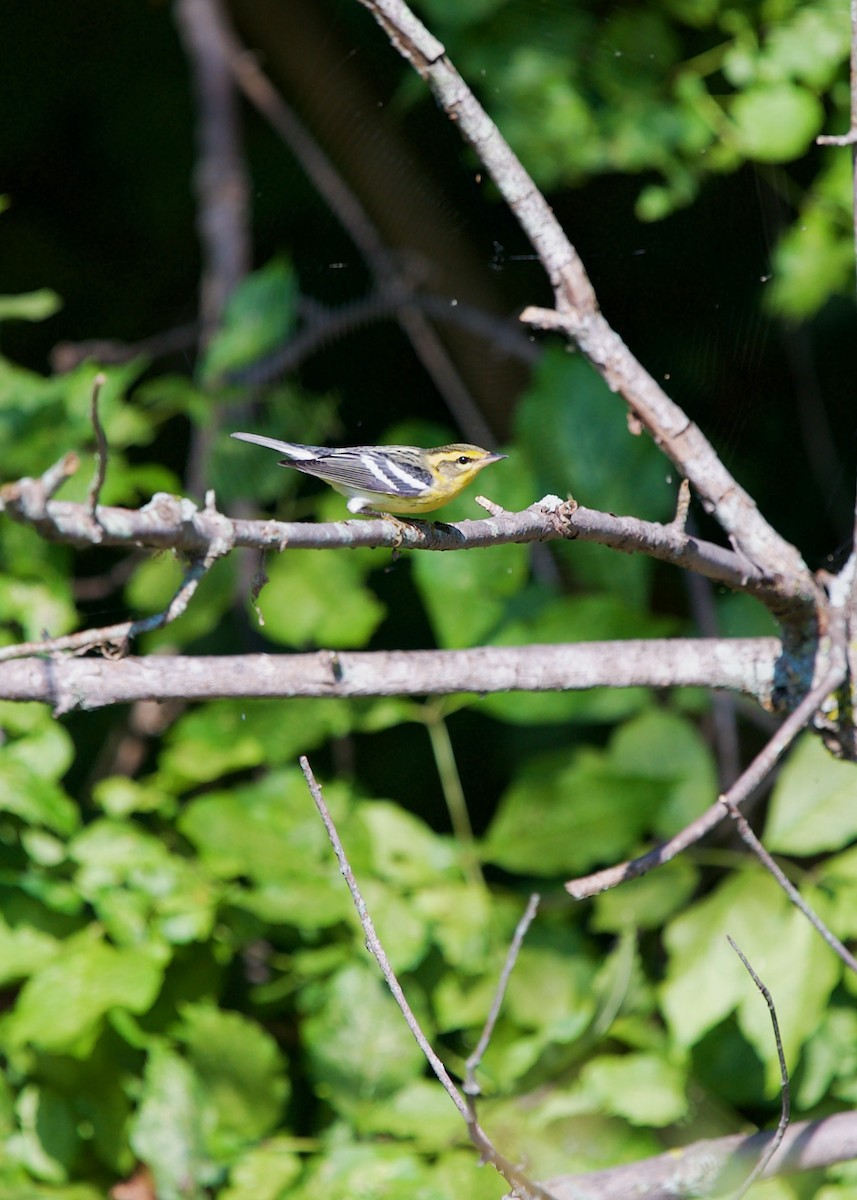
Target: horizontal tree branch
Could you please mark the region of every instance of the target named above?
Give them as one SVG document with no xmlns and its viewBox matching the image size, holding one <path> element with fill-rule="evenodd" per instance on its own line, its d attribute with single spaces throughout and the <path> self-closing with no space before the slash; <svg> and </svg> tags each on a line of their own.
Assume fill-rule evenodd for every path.
<svg viewBox="0 0 857 1200">
<path fill-rule="evenodd" d="M 85 505 L 52 499 L 53 492 L 77 467 L 77 456 L 71 453 L 37 479 L 23 478 L 0 487 L 0 512 L 37 530 L 44 538 L 77 546 L 145 547 L 158 550 L 170 549 L 197 557 L 219 556 L 236 546 L 265 550 L 351 548 L 362 547 L 443 551 L 480 548 L 498 544 L 575 540 L 595 542 L 625 552 L 638 552 L 699 573 L 716 582 L 754 595 L 778 616 L 814 613 L 815 596 L 788 590 L 793 580 L 768 576 L 742 554 L 688 534 L 681 521 L 661 524 L 589 509 L 550 495 L 518 513 L 506 512 L 479 498 L 491 512 L 489 518 L 455 523 L 353 519 L 330 523 L 295 523 L 266 520 L 231 520 L 216 510 L 212 492 L 201 510 L 189 499 L 158 493 L 141 509 L 99 506 L 95 515 Z"/>
<path fill-rule="evenodd" d="M 763 1153 L 775 1135 L 772 1130 L 748 1135 L 732 1135 L 721 1138 L 699 1141 L 654 1157 L 583 1175 L 561 1176 L 542 1182 L 542 1186 L 557 1200 L 630 1200 L 644 1196 L 649 1200 L 672 1200 L 716 1194 L 727 1195 L 739 1185 L 743 1175 Z M 782 1143 L 763 1173 L 763 1178 L 820 1168 L 857 1157 L 857 1112 L 843 1112 L 819 1120 L 795 1123 L 786 1130 Z"/>
<path fill-rule="evenodd" d="M 753 500 L 725 468 L 710 443 L 637 360 L 599 312 L 595 294 L 581 260 L 538 188 L 446 55 L 444 46 L 425 28 L 403 0 L 360 0 L 373 14 L 399 53 L 427 80 L 435 96 L 487 169 L 538 255 L 554 289 L 556 311 L 527 309 L 521 319 L 535 325 L 562 331 L 574 341 L 613 390 L 621 394 L 633 412 L 688 479 L 704 503 L 749 558 L 769 576 L 779 577 L 784 591 L 810 601 L 819 591 L 799 552 L 765 521 Z"/>
<path fill-rule="evenodd" d="M 102 658 L 36 657 L 0 662 L 0 698 L 18 701 L 38 701 L 50 704 L 57 714 L 143 700 L 203 700 L 216 698 L 367 697 L 375 696 L 582 690 L 597 687 L 648 687 L 705 686 L 742 692 L 769 708 L 772 703 L 777 663 L 783 648 L 777 638 L 748 639 L 662 639 L 425 651 L 329 652 L 186 657 L 156 656 L 109 661 Z"/>
</svg>

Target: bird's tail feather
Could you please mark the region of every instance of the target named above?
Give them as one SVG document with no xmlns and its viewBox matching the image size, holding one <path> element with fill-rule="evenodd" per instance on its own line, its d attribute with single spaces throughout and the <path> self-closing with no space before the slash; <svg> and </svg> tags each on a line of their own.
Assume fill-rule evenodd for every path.
<svg viewBox="0 0 857 1200">
<path fill-rule="evenodd" d="M 321 448 L 291 443 L 252 433 L 237 432 L 230 434 L 234 438 L 276 450 L 297 461 L 316 459 Z"/>
</svg>

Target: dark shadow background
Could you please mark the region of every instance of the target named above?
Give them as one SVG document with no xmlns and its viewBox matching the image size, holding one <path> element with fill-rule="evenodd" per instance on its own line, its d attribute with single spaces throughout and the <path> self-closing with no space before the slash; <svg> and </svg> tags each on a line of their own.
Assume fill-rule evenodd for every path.
<svg viewBox="0 0 857 1200">
<path fill-rule="evenodd" d="M 57 341 L 107 338 L 134 341 L 193 320 L 200 264 L 191 188 L 195 142 L 187 66 L 167 3 L 37 0 L 2 7 L 0 37 L 7 51 L 0 83 L 0 180 L 12 206 L 0 219 L 1 291 L 53 287 L 64 299 L 64 309 L 43 324 L 6 323 L 2 331 L 2 352 L 37 371 L 47 371 L 51 349 Z M 759 301 L 777 231 L 790 217 L 768 177 L 749 169 L 709 181 L 694 206 L 654 226 L 637 222 L 632 207 L 644 179 L 611 177 L 549 197 L 590 272 L 606 315 L 644 363 L 706 432 L 768 518 L 817 565 L 826 563 L 849 535 L 855 450 L 853 305 L 834 300 L 808 325 L 790 329 L 761 315 Z M 350 0 L 234 0 L 232 16 L 261 63 L 348 180 L 384 234 L 436 291 L 504 317 L 550 299 L 546 282 L 514 222 L 475 173 L 455 130 L 428 97 L 411 105 L 400 99 L 405 69 L 365 10 Z M 253 181 L 253 231 L 257 266 L 279 251 L 295 260 L 305 294 L 327 305 L 339 304 L 366 292 L 368 273 L 348 238 L 275 134 L 244 105 L 246 150 Z M 305 361 L 298 375 L 308 389 L 338 393 L 349 440 L 369 441 L 403 416 L 452 421 L 396 324 L 386 320 L 358 331 Z M 443 333 L 477 403 L 501 440 L 506 435 L 527 371 L 482 341 Z M 807 444 L 823 424 L 836 453 L 808 461 Z M 158 369 L 192 370 L 191 349 L 158 365 Z M 170 452 L 179 466 L 187 438 L 179 430 Z M 813 163 L 796 169 L 809 179 Z"/>
</svg>

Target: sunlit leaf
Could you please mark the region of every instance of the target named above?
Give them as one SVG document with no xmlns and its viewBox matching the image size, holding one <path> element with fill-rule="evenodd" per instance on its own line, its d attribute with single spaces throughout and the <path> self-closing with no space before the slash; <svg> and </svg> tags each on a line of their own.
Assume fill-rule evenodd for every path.
<svg viewBox="0 0 857 1200">
<path fill-rule="evenodd" d="M 151 1048 L 144 1076 L 140 1104 L 131 1129 L 131 1144 L 140 1161 L 151 1171 L 159 1200 L 196 1200 L 218 1176 L 206 1149 L 206 1121 L 202 1083 L 187 1063 L 164 1045 L 156 1043 Z"/>
<path fill-rule="evenodd" d="M 822 851 L 842 848 L 857 837 L 857 807 L 854 802 L 857 791 L 857 768 L 853 763 L 837 760 L 826 750 L 818 737 L 806 734 L 792 752 L 778 777 L 769 806 L 764 838 L 765 847 L 775 852 L 808 856 Z"/>
</svg>

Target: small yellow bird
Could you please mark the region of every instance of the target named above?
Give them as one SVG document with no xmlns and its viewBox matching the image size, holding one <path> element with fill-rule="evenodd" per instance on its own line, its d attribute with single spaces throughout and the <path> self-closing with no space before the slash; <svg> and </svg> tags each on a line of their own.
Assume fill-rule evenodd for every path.
<svg viewBox="0 0 857 1200">
<path fill-rule="evenodd" d="M 347 509 L 354 514 L 392 514 L 419 515 L 439 508 L 466 487 L 484 467 L 508 457 L 470 444 L 458 443 L 431 449 L 407 446 L 363 446 L 344 448 L 332 448 L 295 444 L 251 433 L 235 432 L 232 437 L 276 450 L 285 455 L 280 464 L 320 478 L 347 498 Z"/>
</svg>

